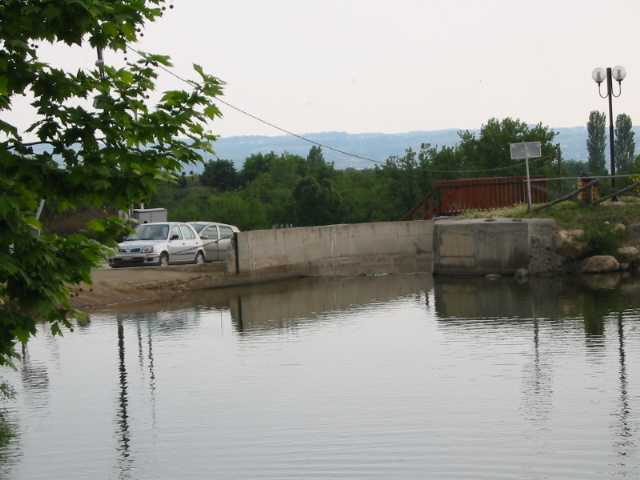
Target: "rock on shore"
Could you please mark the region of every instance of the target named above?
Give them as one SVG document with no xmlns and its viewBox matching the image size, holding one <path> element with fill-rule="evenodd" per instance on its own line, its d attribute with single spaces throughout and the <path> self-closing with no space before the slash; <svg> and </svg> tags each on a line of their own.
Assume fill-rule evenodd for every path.
<svg viewBox="0 0 640 480">
<path fill-rule="evenodd" d="M 618 249 L 616 253 L 616 257 L 622 261 L 628 263 L 636 261 L 640 255 L 640 251 L 637 247 L 631 246 L 626 246 Z"/>
<path fill-rule="evenodd" d="M 615 272 L 620 270 L 620 265 L 618 261 L 615 257 L 608 255 L 595 255 L 597 256 L 588 257 L 582 262 L 580 270 L 581 273 L 602 273 Z"/>
<path fill-rule="evenodd" d="M 582 257 L 587 251 L 587 243 L 579 239 L 584 235 L 584 230 L 580 229 L 574 229 L 572 230 L 559 230 L 557 234 L 557 253 L 566 258 L 575 259 Z"/>
</svg>

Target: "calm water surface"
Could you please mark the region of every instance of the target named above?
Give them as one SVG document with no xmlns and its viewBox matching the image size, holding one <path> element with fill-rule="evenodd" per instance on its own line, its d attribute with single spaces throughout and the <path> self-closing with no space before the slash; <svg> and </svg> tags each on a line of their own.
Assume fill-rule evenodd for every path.
<svg viewBox="0 0 640 480">
<path fill-rule="evenodd" d="M 17 389 L 17 399 L 5 404 L 5 417 L 15 435 L 0 448 L 0 477 L 16 479 L 194 479 L 479 478 L 568 479 L 639 478 L 640 474 L 640 283 L 628 281 L 615 290 L 569 285 L 558 279 L 518 285 L 511 281 L 433 281 L 429 276 L 391 276 L 387 277 L 299 281 L 245 289 L 206 292 L 180 303 L 93 315 L 91 324 L 54 339 L 44 327 L 29 345 L 19 370 L 1 372 Z"/>
</svg>

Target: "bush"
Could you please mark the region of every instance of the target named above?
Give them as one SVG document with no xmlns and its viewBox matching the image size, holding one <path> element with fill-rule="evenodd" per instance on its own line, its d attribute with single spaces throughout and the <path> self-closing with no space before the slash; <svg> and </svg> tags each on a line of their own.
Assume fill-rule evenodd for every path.
<svg viewBox="0 0 640 480">
<path fill-rule="evenodd" d="M 587 225 L 584 229 L 584 233 L 580 240 L 584 241 L 587 245 L 588 255 L 615 255 L 617 250 L 621 245 L 624 236 L 622 232 L 616 230 L 613 225 L 606 223 L 593 223 Z"/>
</svg>

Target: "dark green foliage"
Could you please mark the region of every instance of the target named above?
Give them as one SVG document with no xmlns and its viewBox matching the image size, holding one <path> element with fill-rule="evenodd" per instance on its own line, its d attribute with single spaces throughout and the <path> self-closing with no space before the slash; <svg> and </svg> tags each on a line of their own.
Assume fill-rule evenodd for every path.
<svg viewBox="0 0 640 480">
<path fill-rule="evenodd" d="M 589 165 L 585 162 L 578 161 L 574 160 L 566 160 L 568 161 L 563 161 L 562 166 L 561 172 L 560 172 L 562 176 L 575 177 L 583 176 L 589 173 Z"/>
<path fill-rule="evenodd" d="M 468 168 L 472 170 L 481 169 L 503 168 L 503 170 L 495 171 L 488 176 L 525 175 L 525 170 L 522 161 L 511 161 L 509 143 L 529 141 L 540 141 L 542 145 L 542 159 L 531 161 L 531 175 L 547 174 L 553 166 L 557 164 L 559 156 L 559 146 L 553 143 L 556 133 L 548 127 L 538 124 L 530 128 L 526 123 L 516 119 L 507 118 L 500 120 L 493 118 L 483 125 L 477 137 L 467 131 L 461 133 L 461 143 L 459 147 L 461 157 L 460 168 Z M 481 176 L 470 171 L 467 177 Z"/>
<path fill-rule="evenodd" d="M 588 137 L 587 142 L 589 173 L 593 175 L 603 175 L 607 172 L 605 160 L 606 138 L 605 134 L 606 118 L 606 114 L 596 111 L 590 112 L 587 128 Z"/>
<path fill-rule="evenodd" d="M 118 0 L 42 1 L 6 0 L 0 4 L 0 110 L 4 119 L 11 119 L 12 99 L 30 93 L 35 113 L 32 124 L 25 133 L 5 121 L 0 121 L 0 333 L 0 365 L 11 363 L 17 341 L 23 342 L 36 332 L 36 321 L 49 321 L 52 333 L 59 333 L 76 313 L 69 302 L 69 286 L 90 280 L 90 270 L 105 259 L 106 247 L 119 237 L 126 226 L 116 219 L 92 223 L 82 232 L 64 235 L 43 228 L 34 215 L 40 199 L 46 199 L 48 214 L 59 216 L 78 209 L 125 209 L 148 198 L 159 181 L 172 179 L 188 165 L 202 161 L 201 152 L 210 152 L 214 136 L 207 131 L 206 123 L 220 115 L 213 101 L 221 92 L 221 82 L 193 65 L 200 81 L 192 83 L 188 91 L 166 91 L 155 106 L 148 101 L 160 67 L 170 66 L 169 57 L 143 53 L 123 62 L 128 43 L 135 42 L 145 23 L 157 19 L 162 13 L 165 0 Z M 108 58 L 116 58 L 119 67 L 107 65 L 69 73 L 39 57 L 36 43 L 49 42 L 60 47 L 91 46 L 110 51 Z M 44 148 L 32 149 L 31 139 Z"/>
<path fill-rule="evenodd" d="M 188 183 L 185 171 L 184 173 L 183 171 L 180 176 L 177 180 L 178 185 L 182 188 L 186 188 L 188 184 Z"/>
<path fill-rule="evenodd" d="M 324 225 L 335 223 L 340 223 L 342 219 L 342 201 L 340 196 L 333 187 L 332 183 L 325 179 L 318 180 L 310 175 L 300 180 L 293 191 L 293 199 L 295 202 L 295 214 L 296 224 L 301 226 Z"/>
<path fill-rule="evenodd" d="M 86 237 L 94 240 L 104 245 L 115 247 L 118 241 L 120 241 L 129 235 L 132 231 L 132 226 L 121 221 L 117 218 L 113 217 L 107 217 L 105 218 L 92 220 L 82 232 Z"/>
<path fill-rule="evenodd" d="M 390 157 L 386 162 L 382 169 L 389 182 L 391 189 L 396 192 L 391 198 L 394 210 L 407 212 L 418 203 L 425 190 L 426 185 L 420 185 L 421 176 L 416 153 L 409 148 L 402 157 Z"/>
<path fill-rule="evenodd" d="M 306 174 L 318 179 L 328 179 L 333 177 L 335 173 L 334 165 L 325 161 L 321 148 L 317 146 L 312 146 L 306 159 L 305 172 Z"/>
<path fill-rule="evenodd" d="M 601 222 L 587 223 L 584 229 L 584 235 L 579 239 L 587 243 L 588 255 L 615 255 L 623 240 L 623 234 L 613 228 L 613 224 Z"/>
<path fill-rule="evenodd" d="M 532 161 L 532 174 L 560 174 L 575 165 L 565 162 L 560 166 L 561 153 L 558 146 L 553 143 L 555 133 L 542 125 L 530 127 L 520 121 L 509 119 L 499 121 L 492 118 L 476 136 L 469 132 L 461 132 L 459 146 L 438 148 L 424 143 L 418 152 L 409 149 L 402 155 L 389 157 L 386 162 L 368 169 L 336 170 L 333 164 L 326 162 L 321 149 L 313 145 L 306 158 L 286 153 L 255 154 L 247 158 L 239 175 L 240 179 L 238 189 L 223 192 L 218 183 L 200 178 L 200 182 L 214 188 L 196 187 L 192 186 L 183 191 L 170 184 L 163 185 L 153 200 L 153 207 L 168 207 L 172 220 L 215 220 L 238 225 L 241 229 L 266 228 L 281 224 L 313 225 L 391 220 L 399 220 L 430 192 L 434 181 L 453 178 L 487 176 L 525 175 L 523 162 L 511 162 L 508 152 L 510 142 L 534 140 L 542 141 L 543 159 Z"/>
<path fill-rule="evenodd" d="M 260 176 L 260 175 L 269 171 L 272 161 L 278 156 L 273 152 L 266 154 L 261 153 L 250 156 L 245 160 L 241 174 L 243 184 L 248 184 Z"/>
<path fill-rule="evenodd" d="M 615 142 L 614 146 L 615 152 L 615 160 L 617 173 L 623 174 L 631 172 L 634 166 L 635 154 L 635 145 L 634 132 L 632 128 L 632 120 L 627 114 L 621 114 L 617 116 L 615 124 Z"/>
<path fill-rule="evenodd" d="M 221 191 L 226 191 L 235 189 L 239 183 L 239 176 L 232 161 L 219 159 L 217 160 L 206 162 L 202 175 L 200 177 L 200 181 L 203 185 L 211 187 Z"/>
</svg>

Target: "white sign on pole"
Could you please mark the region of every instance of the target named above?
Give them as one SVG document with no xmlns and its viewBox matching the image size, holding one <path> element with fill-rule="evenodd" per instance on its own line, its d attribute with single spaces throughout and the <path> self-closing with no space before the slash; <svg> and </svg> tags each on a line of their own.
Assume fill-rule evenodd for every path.
<svg viewBox="0 0 640 480">
<path fill-rule="evenodd" d="M 518 143 L 511 143 L 510 148 L 511 160 L 522 160 L 541 157 L 541 142 L 522 142 Z"/>
<path fill-rule="evenodd" d="M 528 210 L 531 210 L 532 206 L 531 181 L 530 182 L 529 161 L 530 158 L 541 158 L 541 142 L 522 142 L 518 143 L 511 143 L 510 148 L 511 160 L 520 160 L 524 159 L 526 164 L 527 190 L 527 196 Z"/>
</svg>

